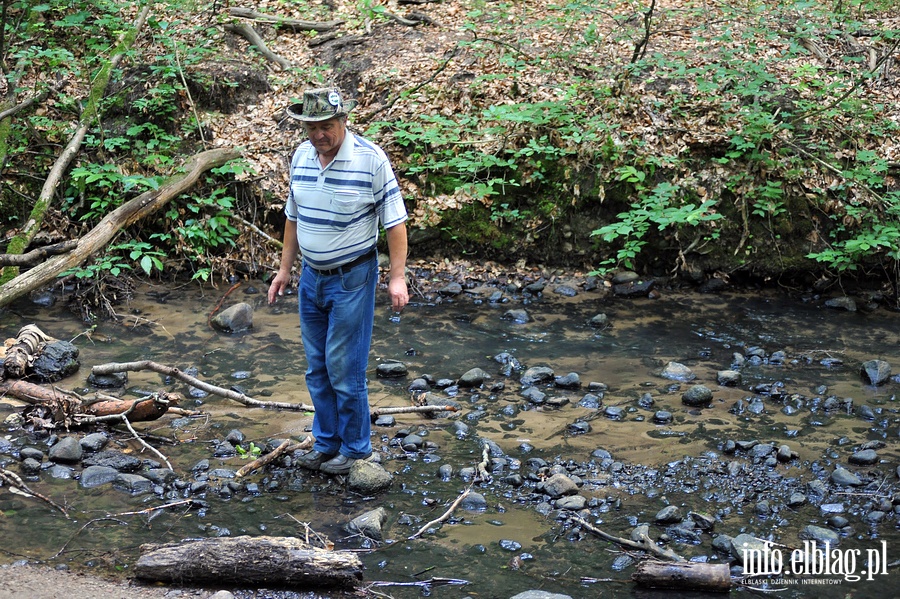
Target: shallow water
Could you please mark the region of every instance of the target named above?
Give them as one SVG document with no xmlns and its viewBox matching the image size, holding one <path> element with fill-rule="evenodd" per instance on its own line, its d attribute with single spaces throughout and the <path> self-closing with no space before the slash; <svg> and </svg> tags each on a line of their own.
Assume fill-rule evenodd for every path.
<svg viewBox="0 0 900 599">
<path fill-rule="evenodd" d="M 791 446 L 800 458 L 775 468 L 787 487 L 812 480 L 811 466 L 829 472 L 837 464 L 846 465 L 850 449 L 872 439 L 885 441 L 879 466 L 850 469 L 884 473 L 881 492 L 890 494 L 896 482 L 898 422 L 895 382 L 873 389 L 858 376 L 860 363 L 875 357 L 900 366 L 900 314 L 881 309 L 869 314 L 840 312 L 766 293 L 710 295 L 670 293 L 656 300 L 621 300 L 590 292 L 569 299 L 551 294 L 494 304 L 469 296 L 435 305 L 413 303 L 395 323 L 387 306 L 379 305 L 370 368 L 370 399 L 373 407 L 409 405 L 408 383 L 418 374 L 453 379 L 478 366 L 506 385 L 501 391 L 462 391 L 454 399 L 465 406 L 459 418 L 469 426 L 469 436 L 457 438 L 449 420 L 400 415 L 394 428 L 375 427 L 375 445 L 384 451 L 386 468 L 396 475 L 390 491 L 372 499 L 348 493 L 338 480 L 301 473 L 267 491 L 267 473 L 249 477 L 264 489 L 258 496 L 238 492 L 229 500 L 209 491 L 207 510 L 148 510 L 171 500 L 151 495 L 132 497 L 106 487 L 85 492 L 44 472 L 32 488 L 71 509 L 71 522 L 38 501 L 0 491 L 0 562 L 26 559 L 127 574 L 142 542 L 172 542 L 188 537 L 249 534 L 305 535 L 309 527 L 345 548 L 362 549 L 366 581 L 409 582 L 437 577 L 468 580 L 467 587 L 382 587 L 374 590 L 395 597 L 507 597 L 531 588 L 583 597 L 656 596 L 633 588 L 630 572 L 611 569 L 619 548 L 588 534 L 576 540 L 554 515 L 542 516 L 513 488 L 501 483 L 474 485 L 489 503 L 486 512 L 455 512 L 459 520 L 412 542 L 406 538 L 441 513 L 469 484 L 457 477 L 443 482 L 436 473 L 443 463 L 456 471 L 481 461 L 480 437 L 494 440 L 508 456 L 522 462 L 537 456 L 552 463 L 572 460 L 589 465 L 582 495 L 599 500 L 590 521 L 609 533 L 627 538 L 634 522 L 649 522 L 667 504 L 717 516 L 716 533 L 751 533 L 796 548 L 797 530 L 811 522 L 822 524 L 823 514 L 812 504 L 762 519 L 752 512 L 757 498 L 749 488 L 743 503 L 707 482 L 700 462 L 742 460 L 755 469 L 747 455 L 722 456 L 722 442 L 754 439 Z M 92 330 L 62 308 L 42 310 L 22 302 L 0 316 L 0 333 L 9 338 L 31 321 L 56 338 L 71 340 L 81 349 L 82 370 L 59 386 L 80 389 L 93 365 L 146 359 L 183 369 L 197 366 L 201 380 L 223 387 L 238 385 L 256 399 L 308 403 L 295 297 L 288 296 L 272 308 L 244 282 L 223 304 L 246 301 L 256 308 L 253 331 L 235 336 L 214 332 L 207 321 L 225 289 L 140 288 L 118 323 L 101 322 Z M 186 480 L 197 460 L 211 457 L 212 443 L 236 428 L 260 445 L 269 439 L 302 438 L 312 419 L 308 414 L 247 408 L 224 398 L 211 396 L 187 402 L 209 416 L 188 421 L 169 417 L 135 426 L 142 432 L 176 439 L 177 445 L 157 445 Z M 551 396 L 566 396 L 571 402 L 559 408 L 529 407 L 515 378 L 504 379 L 493 356 L 507 351 L 526 366 L 550 366 L 558 376 L 575 371 L 585 385 L 580 390 L 543 389 Z M 808 401 L 798 400 L 799 414 L 785 415 L 781 403 L 767 400 L 764 414 L 730 412 L 736 401 L 753 396 L 753 385 L 777 383 L 804 400 L 832 395 L 872 407 L 874 422 L 855 414 L 812 412 Z M 870 549 L 885 540 L 890 561 L 900 560 L 900 539 L 893 514 L 874 528 L 861 521 L 872 490 L 841 497 L 854 530 L 840 547 Z M 639 464 L 654 470 L 647 493 L 607 483 L 591 451 L 603 448 L 627 468 Z M 684 408 L 680 397 L 687 387 L 658 376 L 670 360 L 687 365 L 715 395 L 711 408 Z M 734 354 L 756 346 L 788 354 L 784 365 L 743 366 L 739 388 L 718 387 L 715 373 L 730 367 Z M 373 547 L 341 531 L 345 521 L 378 506 L 387 508 L 386 542 Z M 893 595 L 896 572 L 873 579 L 813 588 L 820 597 Z M 577 405 L 592 381 L 608 386 L 602 403 L 627 409 L 622 422 Z M 424 435 L 439 448 L 428 454 L 405 455 L 389 442 L 402 427 Z M 138 372 L 129 374 L 129 394 L 162 388 L 185 392 L 185 384 L 167 384 L 158 373 Z M 410 377 L 398 381 L 375 378 L 375 365 L 395 359 L 408 364 Z M 697 468 L 695 485 L 671 484 L 664 473 L 670 468 Z M 673 549 L 687 557 L 714 555 L 707 534 L 700 545 L 674 544 Z M 522 325 L 502 318 L 506 309 L 525 307 L 534 320 Z M 609 315 L 610 327 L 598 331 L 585 323 L 600 311 Z M 576 420 L 589 420 L 592 431 L 574 437 L 565 431 Z M 790 585 L 779 597 L 807 597 L 812 586 Z M 653 424 L 653 411 L 665 409 L 675 414 L 672 425 Z M 0 399 L 0 419 L 21 408 L 21 402 Z M 246 461 L 210 459 L 213 467 L 237 469 Z M 650 410 L 638 407 L 637 399 L 648 392 L 655 402 Z M 840 358 L 841 364 L 823 365 L 823 358 Z M 5 468 L 16 470 L 15 463 L 0 456 Z M 164 304 L 153 298 L 170 291 Z"/>
</svg>

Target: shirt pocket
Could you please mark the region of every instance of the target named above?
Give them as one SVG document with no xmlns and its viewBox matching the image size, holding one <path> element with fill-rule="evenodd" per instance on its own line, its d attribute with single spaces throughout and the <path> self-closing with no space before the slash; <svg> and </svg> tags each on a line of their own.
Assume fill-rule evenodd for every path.
<svg viewBox="0 0 900 599">
<path fill-rule="evenodd" d="M 340 214 L 349 215 L 354 213 L 360 209 L 363 200 L 361 194 L 357 191 L 339 191 L 333 193 L 331 203 L 332 209 L 335 213 Z"/>
</svg>

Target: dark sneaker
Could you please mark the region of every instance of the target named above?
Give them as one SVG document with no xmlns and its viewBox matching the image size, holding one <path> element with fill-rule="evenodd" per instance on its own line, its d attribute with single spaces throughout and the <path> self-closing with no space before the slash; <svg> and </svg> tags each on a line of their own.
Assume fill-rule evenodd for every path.
<svg viewBox="0 0 900 599">
<path fill-rule="evenodd" d="M 347 474 L 353 465 L 358 459 L 348 457 L 340 454 L 321 464 L 320 471 L 330 474 L 337 475 Z"/>
<path fill-rule="evenodd" d="M 296 463 L 302 467 L 311 470 L 318 470 L 322 464 L 334 458 L 336 454 L 324 454 L 315 450 L 310 451 L 296 459 Z"/>
</svg>

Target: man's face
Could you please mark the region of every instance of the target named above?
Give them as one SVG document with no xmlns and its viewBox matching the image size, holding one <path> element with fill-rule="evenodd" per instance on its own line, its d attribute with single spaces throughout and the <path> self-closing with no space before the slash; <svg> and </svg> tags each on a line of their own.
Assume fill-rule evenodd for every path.
<svg viewBox="0 0 900 599">
<path fill-rule="evenodd" d="M 305 124 L 306 132 L 311 142 L 319 154 L 329 157 L 333 157 L 339 150 L 345 136 L 345 124 L 342 118 L 334 118 L 319 122 L 310 122 Z"/>
</svg>

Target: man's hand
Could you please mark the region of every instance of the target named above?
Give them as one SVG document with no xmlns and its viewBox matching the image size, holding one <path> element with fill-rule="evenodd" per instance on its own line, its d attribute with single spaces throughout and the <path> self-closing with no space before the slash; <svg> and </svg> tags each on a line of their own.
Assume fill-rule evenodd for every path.
<svg viewBox="0 0 900 599">
<path fill-rule="evenodd" d="M 400 276 L 396 277 L 392 276 L 389 281 L 388 288 L 389 295 L 393 312 L 398 313 L 402 311 L 409 301 L 408 291 L 405 277 Z"/>
<path fill-rule="evenodd" d="M 276 296 L 282 296 L 290 281 L 291 276 L 289 272 L 285 273 L 280 270 L 273 279 L 268 290 L 268 302 L 270 305 L 275 303 L 276 299 Z"/>
</svg>

